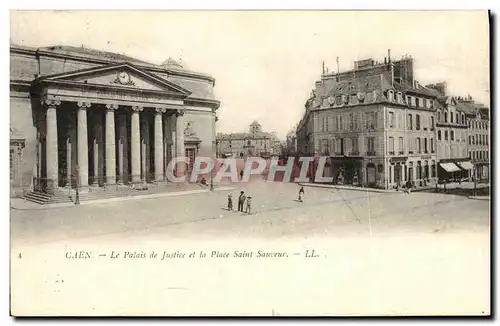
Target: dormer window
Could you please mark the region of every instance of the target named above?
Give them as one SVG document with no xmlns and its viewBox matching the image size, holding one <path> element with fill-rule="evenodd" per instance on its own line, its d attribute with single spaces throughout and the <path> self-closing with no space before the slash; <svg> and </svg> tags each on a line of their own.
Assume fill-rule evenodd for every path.
<svg viewBox="0 0 500 326">
<path fill-rule="evenodd" d="M 388 100 L 392 102 L 393 100 L 394 102 L 394 94 L 392 90 L 390 90 L 387 92 Z"/>
<path fill-rule="evenodd" d="M 403 103 L 403 99 L 402 94 L 403 93 L 399 92 L 397 94 L 397 102 L 399 103 Z"/>
<path fill-rule="evenodd" d="M 448 121 L 448 113 L 445 109 L 444 114 L 444 122 L 447 123 Z"/>
<path fill-rule="evenodd" d="M 437 121 L 440 122 L 441 122 L 441 112 L 439 109 L 437 112 Z"/>
</svg>

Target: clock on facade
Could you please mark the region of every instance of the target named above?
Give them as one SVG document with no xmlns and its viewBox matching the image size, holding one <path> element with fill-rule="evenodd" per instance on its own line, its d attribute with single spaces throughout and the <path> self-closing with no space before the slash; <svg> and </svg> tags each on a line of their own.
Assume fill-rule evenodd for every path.
<svg viewBox="0 0 500 326">
<path fill-rule="evenodd" d="M 129 84 L 130 82 L 130 75 L 127 73 L 123 71 L 118 74 L 118 79 L 119 83 L 124 84 Z"/>
</svg>

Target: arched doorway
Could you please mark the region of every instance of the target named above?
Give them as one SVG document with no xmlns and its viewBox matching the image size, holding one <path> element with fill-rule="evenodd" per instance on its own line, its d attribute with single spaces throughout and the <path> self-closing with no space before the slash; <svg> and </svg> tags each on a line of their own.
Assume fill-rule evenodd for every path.
<svg viewBox="0 0 500 326">
<path fill-rule="evenodd" d="M 366 169 L 367 186 L 370 187 L 374 187 L 376 184 L 376 168 L 374 164 L 372 163 L 368 163 Z"/>
</svg>

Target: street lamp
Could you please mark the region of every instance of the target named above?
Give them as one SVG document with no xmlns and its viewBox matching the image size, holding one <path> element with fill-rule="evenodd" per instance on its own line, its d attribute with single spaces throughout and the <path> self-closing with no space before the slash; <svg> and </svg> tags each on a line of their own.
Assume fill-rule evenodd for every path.
<svg viewBox="0 0 500 326">
<path fill-rule="evenodd" d="M 213 170 L 215 166 L 215 159 L 216 161 L 215 157 L 212 162 L 213 164 L 210 171 L 210 191 L 212 191 L 214 190 L 213 183 Z M 213 141 L 212 144 L 212 157 L 214 154 L 214 144 L 217 142 Z"/>
<path fill-rule="evenodd" d="M 75 205 L 79 205 L 80 204 L 79 193 L 79 165 L 76 165 L 75 172 L 76 170 L 76 186 Z"/>
</svg>

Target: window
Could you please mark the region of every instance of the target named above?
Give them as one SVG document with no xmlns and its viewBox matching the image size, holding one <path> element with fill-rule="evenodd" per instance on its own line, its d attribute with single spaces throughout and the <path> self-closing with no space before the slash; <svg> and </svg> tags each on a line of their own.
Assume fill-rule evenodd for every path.
<svg viewBox="0 0 500 326">
<path fill-rule="evenodd" d="M 409 130 L 413 130 L 413 118 L 412 114 L 409 114 L 408 117 L 408 128 Z"/>
<path fill-rule="evenodd" d="M 358 138 L 356 137 L 351 139 L 352 149 L 352 153 L 356 154 L 360 153 L 358 151 Z"/>
<path fill-rule="evenodd" d="M 394 155 L 394 139 L 393 137 L 389 137 L 389 154 Z"/>
<path fill-rule="evenodd" d="M 342 100 L 341 96 L 336 96 L 335 103 L 337 105 L 341 105 L 342 101 Z"/>
<path fill-rule="evenodd" d="M 450 123 L 453 123 L 453 119 L 454 115 L 453 117 L 453 112 L 450 112 Z"/>
<path fill-rule="evenodd" d="M 434 139 L 432 138 L 430 138 L 430 141 L 431 153 L 434 153 L 435 152 L 434 145 Z"/>
<path fill-rule="evenodd" d="M 454 139 L 454 132 L 452 129 L 450 132 L 450 140 L 453 141 Z"/>
<path fill-rule="evenodd" d="M 373 137 L 367 137 L 367 155 L 375 155 L 375 146 L 374 141 L 375 143 L 375 138 Z"/>
<path fill-rule="evenodd" d="M 342 115 L 340 115 L 339 118 L 339 123 L 340 129 L 338 129 L 342 131 L 343 129 L 343 122 Z"/>
<path fill-rule="evenodd" d="M 439 111 L 437 111 L 437 121 L 440 122 L 441 120 L 441 112 Z"/>
<path fill-rule="evenodd" d="M 416 114 L 416 130 L 420 130 L 420 115 L 418 114 Z"/>
<path fill-rule="evenodd" d="M 421 147 L 421 139 L 419 138 L 417 138 L 417 152 L 420 153 L 422 152 Z"/>
<path fill-rule="evenodd" d="M 328 139 L 324 139 L 323 138 L 322 143 L 321 149 L 320 149 L 323 154 L 329 154 L 328 141 Z"/>
<path fill-rule="evenodd" d="M 389 112 L 389 126 L 390 128 L 394 128 L 394 112 Z"/>
<path fill-rule="evenodd" d="M 472 143 L 471 137 L 469 134 L 469 138 L 468 136 L 469 140 L 468 144 L 471 145 Z"/>
<path fill-rule="evenodd" d="M 350 113 L 350 129 L 351 131 L 354 130 L 354 114 L 352 113 Z"/>
<path fill-rule="evenodd" d="M 462 124 L 465 125 L 465 116 L 462 112 L 461 119 L 462 117 Z"/>
<path fill-rule="evenodd" d="M 456 119 L 455 121 L 458 125 L 460 122 L 459 115 L 460 114 L 456 113 Z"/>
<path fill-rule="evenodd" d="M 338 138 L 336 139 L 335 140 L 335 153 L 338 154 L 342 154 L 342 139 Z"/>
<path fill-rule="evenodd" d="M 441 140 L 441 130 L 438 130 L 438 140 Z"/>
<path fill-rule="evenodd" d="M 191 172 L 193 169 L 194 164 L 195 160 L 195 149 L 193 148 L 187 148 L 185 149 L 185 153 L 187 160 L 187 168 L 188 172 Z"/>
<path fill-rule="evenodd" d="M 447 123 L 448 121 L 448 113 L 445 109 L 444 114 L 444 122 Z"/>
<path fill-rule="evenodd" d="M 448 139 L 448 132 L 449 131 L 445 130 L 445 141 L 449 140 Z"/>
<path fill-rule="evenodd" d="M 428 145 L 427 138 L 424 138 L 424 152 L 427 153 L 428 153 Z"/>
<path fill-rule="evenodd" d="M 430 119 L 431 123 L 430 126 L 431 130 L 434 130 L 434 116 L 431 116 Z"/>
<path fill-rule="evenodd" d="M 398 151 L 399 149 L 399 154 L 402 155 L 404 154 L 404 141 L 403 137 L 399 137 L 399 146 Z"/>
</svg>

